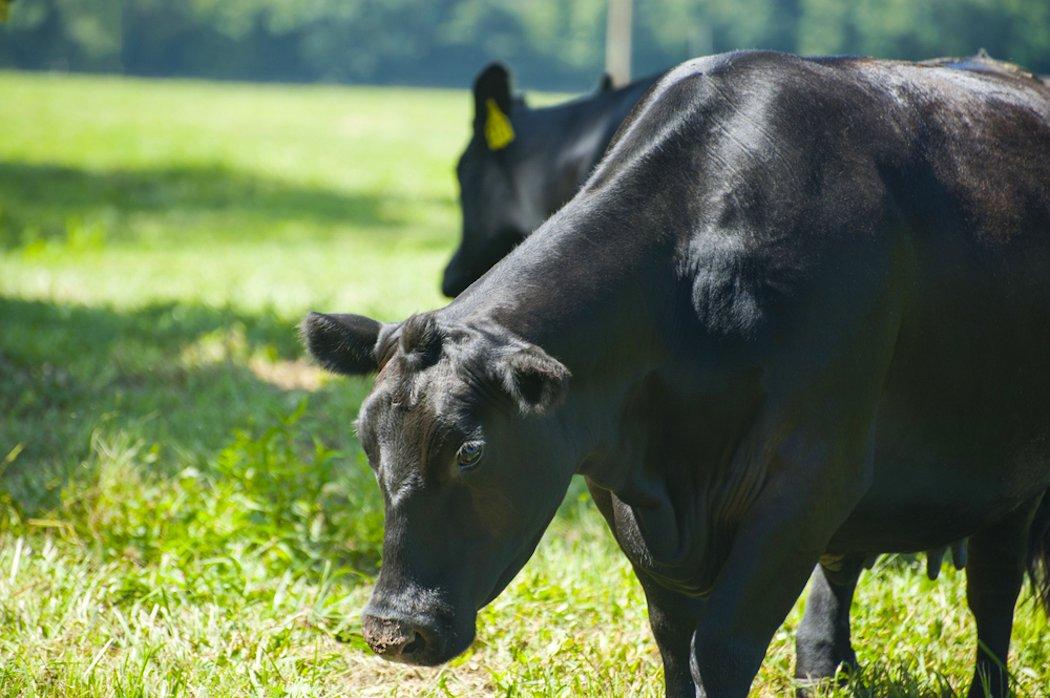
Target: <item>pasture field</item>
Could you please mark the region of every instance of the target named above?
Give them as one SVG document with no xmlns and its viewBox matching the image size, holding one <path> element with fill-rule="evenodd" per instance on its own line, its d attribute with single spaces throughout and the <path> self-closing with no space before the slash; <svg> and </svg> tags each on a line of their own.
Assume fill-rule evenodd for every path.
<svg viewBox="0 0 1050 698">
<path fill-rule="evenodd" d="M 0 695 L 354 695 L 659 695 L 662 683 L 658 654 L 648 631 L 642 591 L 577 482 L 534 558 L 501 597 L 480 614 L 478 642 L 447 667 L 425 670 L 390 665 L 370 656 L 360 636 L 359 615 L 380 561 L 382 514 L 379 492 L 350 427 L 368 381 L 326 377 L 304 360 L 295 326 L 307 309 L 350 310 L 392 320 L 440 304 L 437 277 L 459 234 L 452 165 L 467 136 L 469 99 L 465 92 L 400 89 L 268 86 L 0 73 Z M 854 634 L 864 673 L 826 695 L 940 696 L 966 688 L 975 642 L 961 574 L 946 568 L 939 582 L 926 580 L 921 561 L 885 557 L 863 579 L 854 604 Z M 1033 602 L 1020 602 L 1011 659 L 1019 694 L 1046 695 L 1050 680 L 1050 627 Z M 776 636 L 753 694 L 788 695 L 800 603 Z"/>
</svg>

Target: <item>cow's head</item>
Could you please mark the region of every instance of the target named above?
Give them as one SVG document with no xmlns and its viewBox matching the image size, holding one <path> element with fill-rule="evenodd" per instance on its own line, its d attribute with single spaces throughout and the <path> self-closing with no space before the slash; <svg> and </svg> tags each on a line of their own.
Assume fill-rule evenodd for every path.
<svg viewBox="0 0 1050 698">
<path fill-rule="evenodd" d="M 383 324 L 362 316 L 311 314 L 304 322 L 304 336 L 311 354 L 329 370 L 350 375 L 379 371 L 373 390 L 361 407 L 357 421 L 358 435 L 383 492 L 386 514 L 382 569 L 363 619 L 364 636 L 371 647 L 386 658 L 407 663 L 430 665 L 444 662 L 466 649 L 474 638 L 476 612 L 498 594 L 528 560 L 567 489 L 571 474 L 570 447 L 554 413 L 568 387 L 569 372 L 557 359 L 495 325 L 445 325 L 432 314 L 414 316 L 399 324 Z"/>
<path fill-rule="evenodd" d="M 462 241 L 444 271 L 442 290 L 446 296 L 456 296 L 483 274 L 543 222 L 547 211 L 543 210 L 533 189 L 541 183 L 530 178 L 529 156 L 534 155 L 522 142 L 527 136 L 520 127 L 521 116 L 527 108 L 522 101 L 512 97 L 509 72 L 502 64 L 491 64 L 478 74 L 473 86 L 474 112 L 472 137 L 456 166 L 462 215 Z"/>
</svg>

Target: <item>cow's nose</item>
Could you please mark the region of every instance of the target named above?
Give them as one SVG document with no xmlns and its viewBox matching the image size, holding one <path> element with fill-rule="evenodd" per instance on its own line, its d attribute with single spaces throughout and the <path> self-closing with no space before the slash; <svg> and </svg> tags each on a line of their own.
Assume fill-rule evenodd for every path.
<svg viewBox="0 0 1050 698">
<path fill-rule="evenodd" d="M 466 286 L 461 279 L 457 275 L 446 272 L 443 278 L 442 285 L 442 292 L 446 297 L 453 298 L 460 294 L 464 290 Z"/>
<path fill-rule="evenodd" d="M 363 634 L 366 641 L 374 652 L 386 658 L 410 663 L 424 656 L 432 640 L 428 629 L 402 619 L 365 615 L 363 619 Z"/>
</svg>

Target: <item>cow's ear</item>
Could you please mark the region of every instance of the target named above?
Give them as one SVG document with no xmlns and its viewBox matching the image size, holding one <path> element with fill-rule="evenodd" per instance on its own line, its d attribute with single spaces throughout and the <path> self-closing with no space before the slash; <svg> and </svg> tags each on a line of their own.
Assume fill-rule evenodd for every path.
<svg viewBox="0 0 1050 698">
<path fill-rule="evenodd" d="M 302 336 L 311 355 L 327 370 L 346 375 L 361 375 L 377 371 L 380 366 L 380 360 L 384 355 L 383 345 L 396 325 L 386 325 L 368 317 L 350 314 L 327 314 L 312 312 L 304 320 L 301 327 Z"/>
<path fill-rule="evenodd" d="M 498 151 L 507 147 L 516 138 L 510 118 L 513 103 L 510 87 L 510 75 L 504 65 L 497 63 L 493 63 L 486 67 L 477 77 L 474 84 L 474 96 L 475 106 L 474 131 L 483 138 L 489 150 Z"/>
<path fill-rule="evenodd" d="M 486 101 L 492 99 L 499 108 L 505 113 L 509 113 L 512 107 L 512 100 L 509 70 L 502 63 L 493 62 L 480 71 L 474 80 L 473 89 L 475 104 L 475 121 L 483 120 L 487 116 Z"/>
<path fill-rule="evenodd" d="M 561 363 L 536 346 L 529 344 L 506 355 L 500 359 L 500 369 L 502 382 L 506 390 L 524 414 L 542 414 L 555 407 L 563 400 L 567 392 L 571 375 L 568 369 Z"/>
<path fill-rule="evenodd" d="M 596 90 L 600 93 L 610 91 L 614 88 L 613 80 L 611 75 L 607 72 L 602 75 L 599 83 L 598 90 Z"/>
</svg>

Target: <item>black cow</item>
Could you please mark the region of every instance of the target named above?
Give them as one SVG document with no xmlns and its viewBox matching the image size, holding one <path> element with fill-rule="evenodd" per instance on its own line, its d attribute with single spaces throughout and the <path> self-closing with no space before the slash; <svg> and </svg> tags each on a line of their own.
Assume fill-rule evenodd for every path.
<svg viewBox="0 0 1050 698">
<path fill-rule="evenodd" d="M 572 198 L 597 163 L 617 129 L 643 94 L 655 83 L 657 76 L 640 80 L 620 89 L 612 89 L 608 76 L 603 77 L 597 93 L 581 99 L 546 108 L 530 109 L 521 98 L 512 95 L 509 71 L 502 65 L 494 62 L 478 73 L 473 86 L 474 110 L 472 137 L 456 166 L 462 215 L 462 241 L 443 273 L 442 292 L 451 297 L 458 295 L 544 222 L 553 213 Z"/>
<path fill-rule="evenodd" d="M 971 695 L 1007 692 L 1006 660 L 1014 607 L 1027 561 L 1034 576 L 1042 565 L 1041 598 L 1050 607 L 1045 568 L 1050 560 L 1050 260 L 1050 88 L 1025 77 L 857 58 L 801 58 L 767 52 L 743 52 L 690 61 L 664 76 L 634 111 L 580 194 L 459 298 L 441 310 L 385 325 L 361 316 L 311 314 L 303 328 L 311 351 L 329 370 L 380 374 L 357 419 L 361 441 L 379 478 L 387 513 L 383 568 L 364 619 L 365 637 L 378 653 L 419 665 L 444 662 L 470 645 L 477 611 L 499 593 L 530 556 L 575 472 L 582 475 L 646 590 L 651 622 L 665 665 L 668 694 L 745 696 L 771 638 L 820 558 L 853 560 L 881 552 L 922 550 L 970 536 L 967 591 L 980 642 Z M 832 597 L 840 585 L 831 566 L 817 568 Z"/>
</svg>

